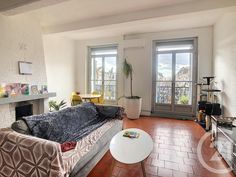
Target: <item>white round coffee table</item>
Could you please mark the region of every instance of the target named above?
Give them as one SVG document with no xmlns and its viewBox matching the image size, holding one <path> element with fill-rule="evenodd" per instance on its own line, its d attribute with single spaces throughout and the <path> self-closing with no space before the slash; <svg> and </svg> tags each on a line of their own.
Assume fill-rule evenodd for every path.
<svg viewBox="0 0 236 177">
<path fill-rule="evenodd" d="M 115 160 L 125 164 L 132 164 L 141 162 L 142 169 L 143 171 L 143 176 L 145 177 L 146 176 L 143 162 L 150 154 L 153 149 L 153 141 L 149 134 L 142 130 L 134 128 L 130 128 L 132 129 L 126 129 L 116 134 L 112 139 L 110 143 L 110 151 L 112 155 Z M 123 136 L 123 135 L 125 131 L 134 131 L 140 134 L 138 138 L 128 138 Z M 111 171 L 112 172 L 114 165 L 114 159 L 113 161 Z"/>
</svg>

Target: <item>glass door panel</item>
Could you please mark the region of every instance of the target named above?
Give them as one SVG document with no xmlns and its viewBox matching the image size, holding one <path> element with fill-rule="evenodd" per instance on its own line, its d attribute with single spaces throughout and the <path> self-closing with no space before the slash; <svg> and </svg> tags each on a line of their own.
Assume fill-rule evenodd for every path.
<svg viewBox="0 0 236 177">
<path fill-rule="evenodd" d="M 182 105 L 191 105 L 192 103 L 192 83 L 190 82 L 176 82 L 175 85 L 175 104 Z"/>
<path fill-rule="evenodd" d="M 192 53 L 176 53 L 175 76 L 175 80 L 178 81 L 192 81 Z"/>
<path fill-rule="evenodd" d="M 104 75 L 105 73 L 104 79 L 107 80 L 116 80 L 116 57 L 105 57 L 104 62 L 104 67 L 105 71 Z"/>
<path fill-rule="evenodd" d="M 116 100 L 117 98 L 117 50 L 117 46 L 110 46 L 106 47 L 100 47 L 90 48 L 89 51 L 90 51 L 89 66 L 91 66 L 91 68 L 89 68 L 89 81 L 88 92 L 92 92 L 94 91 L 98 92 L 103 95 L 106 101 L 110 101 L 112 102 Z"/>
<path fill-rule="evenodd" d="M 103 62 L 102 57 L 95 57 L 97 58 L 93 58 L 92 61 L 92 69 L 93 67 L 92 72 L 92 76 L 91 80 L 102 80 L 103 78 Z"/>
<path fill-rule="evenodd" d="M 117 57 L 110 56 L 108 57 L 104 57 L 104 71 L 105 69 L 104 76 L 104 98 L 107 100 L 115 100 L 116 98 L 116 81 L 117 69 L 116 65 L 117 61 Z"/>
<path fill-rule="evenodd" d="M 161 42 L 156 44 L 155 67 L 153 85 L 153 97 L 153 112 L 162 115 L 171 115 L 174 117 L 178 115 L 189 115 L 193 116 L 194 114 L 196 103 L 195 97 L 196 87 L 195 85 L 197 73 L 196 60 L 197 57 L 194 56 L 195 46 L 194 47 L 195 40 L 190 40 L 191 41 Z"/>
<path fill-rule="evenodd" d="M 156 103 L 161 104 L 171 104 L 172 96 L 172 64 L 173 66 L 172 59 L 172 54 L 170 53 L 166 53 L 168 54 L 158 54 L 157 56 L 157 60 L 156 79 L 157 77 L 156 84 Z"/>
<path fill-rule="evenodd" d="M 192 105 L 192 79 L 193 81 L 192 74 L 192 53 L 188 52 L 184 52 L 186 53 L 176 53 L 175 58 L 175 85 L 174 83 L 175 89 L 175 104 L 182 105 Z"/>
<path fill-rule="evenodd" d="M 157 82 L 156 87 L 156 103 L 161 104 L 171 104 L 172 96 L 171 98 L 172 94 L 172 82 Z"/>
<path fill-rule="evenodd" d="M 114 100 L 116 97 L 116 81 L 111 81 L 111 80 L 109 81 L 105 81 L 104 86 L 104 98 L 108 100 Z"/>
<path fill-rule="evenodd" d="M 91 79 L 91 90 L 94 90 L 102 92 L 103 88 L 102 86 L 103 84 L 102 85 L 103 77 L 103 61 L 102 57 L 94 57 L 91 62 L 92 62 Z"/>
<path fill-rule="evenodd" d="M 91 89 L 94 90 L 99 91 L 97 92 L 102 93 L 103 88 L 103 84 L 102 81 L 91 81 Z"/>
<path fill-rule="evenodd" d="M 156 72 L 157 70 L 156 75 L 157 81 L 172 81 L 172 55 L 171 53 L 169 54 L 158 54 L 157 57 L 157 67 Z"/>
</svg>

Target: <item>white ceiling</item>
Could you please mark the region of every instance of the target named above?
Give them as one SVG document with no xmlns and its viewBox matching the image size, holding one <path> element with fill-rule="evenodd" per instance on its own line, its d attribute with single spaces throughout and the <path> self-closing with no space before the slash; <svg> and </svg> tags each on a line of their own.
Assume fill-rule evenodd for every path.
<svg viewBox="0 0 236 177">
<path fill-rule="evenodd" d="M 12 15 L 16 15 L 31 11 L 56 4 L 58 4 L 67 1 L 71 1 L 69 0 L 0 0 L 0 13 L 2 13 L 4 15 L 8 15 L 8 16 Z"/>
<path fill-rule="evenodd" d="M 128 13 L 141 10 L 145 10 L 151 8 L 167 6 L 174 5 L 182 3 L 196 1 L 200 0 L 70 0 L 65 2 L 58 4 L 42 8 L 33 12 L 32 14 L 37 16 L 40 19 L 42 26 L 50 26 L 73 22 L 76 21 L 84 21 L 82 20 L 97 18 L 105 16 L 111 16 L 120 14 L 124 13 Z"/>
<path fill-rule="evenodd" d="M 81 40 L 97 38 L 109 37 L 126 35 L 143 33 L 156 32 L 175 30 L 201 27 L 210 26 L 214 24 L 225 12 L 225 10 L 221 10 L 217 9 L 219 10 L 214 10 L 194 13 L 164 17 L 136 21 L 111 25 L 102 26 L 93 28 L 85 29 L 74 31 L 55 34 L 54 35 L 66 37 L 73 39 Z"/>
<path fill-rule="evenodd" d="M 0 0 L 0 11 L 8 10 L 14 8 L 21 6 L 37 1 L 40 1 L 38 0 Z"/>
<path fill-rule="evenodd" d="M 200 27 L 213 25 L 223 14 L 230 10 L 235 10 L 236 4 L 236 0 L 0 0 L 0 7 L 7 7 L 6 1 L 11 8 L 3 13 L 7 15 L 14 15 L 24 13 L 36 17 L 40 22 L 45 34 L 51 34 L 61 36 L 65 36 L 74 39 L 82 40 L 86 39 L 106 37 L 117 36 L 141 33 L 165 31 Z M 16 2 L 21 3 L 22 6 L 15 4 Z M 25 4 L 33 1 L 37 1 L 29 4 Z"/>
</svg>

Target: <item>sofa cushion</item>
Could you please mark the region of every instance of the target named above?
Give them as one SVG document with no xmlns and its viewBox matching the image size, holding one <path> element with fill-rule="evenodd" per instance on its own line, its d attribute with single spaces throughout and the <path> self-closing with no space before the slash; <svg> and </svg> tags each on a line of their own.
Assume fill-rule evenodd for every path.
<svg viewBox="0 0 236 177">
<path fill-rule="evenodd" d="M 76 142 L 64 142 L 66 143 L 60 144 L 61 148 L 61 151 L 64 152 L 71 151 L 69 150 L 75 149 L 76 145 Z"/>
<path fill-rule="evenodd" d="M 94 105 L 96 106 L 99 117 L 107 118 L 116 119 L 121 119 L 123 118 L 124 108 L 119 106 L 115 106 L 101 105 Z"/>
<path fill-rule="evenodd" d="M 22 118 L 26 121 L 28 126 L 31 131 L 33 136 L 57 142 L 62 144 L 62 143 L 70 141 L 77 141 L 83 137 L 87 135 L 94 130 L 98 128 L 111 119 L 111 118 L 103 116 L 103 117 L 99 116 L 96 106 L 92 103 L 85 103 L 80 106 L 70 107 L 60 111 L 40 115 L 36 115 Z"/>
<path fill-rule="evenodd" d="M 60 111 L 49 113 L 38 115 L 31 116 L 22 118 L 26 121 L 26 122 L 32 133 L 32 135 L 41 138 L 49 140 L 58 142 L 59 143 L 63 143 L 70 140 L 71 135 L 75 134 L 76 133 L 80 133 L 79 131 L 96 121 L 98 114 L 97 112 L 90 108 L 85 106 L 74 106 L 76 107 L 71 107 L 64 109 Z"/>
<path fill-rule="evenodd" d="M 31 134 L 30 130 L 28 126 L 24 120 L 17 120 L 19 121 L 15 121 L 11 126 L 12 129 L 17 132 L 22 134 L 31 135 Z"/>
<path fill-rule="evenodd" d="M 93 113 L 98 114 L 96 107 L 97 106 L 93 103 L 91 102 L 85 102 L 84 104 L 83 102 L 81 106 L 85 108 L 91 109 L 93 112 Z"/>
<path fill-rule="evenodd" d="M 87 163 L 88 165 L 90 161 L 92 161 L 95 156 L 105 147 L 110 143 L 110 141 L 115 134 L 122 130 L 123 125 L 123 121 L 114 119 L 109 121 L 108 122 L 89 134 L 89 135 L 77 142 L 77 146 L 75 151 L 69 151 L 63 154 L 64 167 L 65 166 L 70 166 L 70 165 L 74 166 L 72 172 L 70 173 L 70 177 L 82 177 L 86 176 L 83 171 L 84 168 L 88 168 Z M 71 164 L 75 158 L 77 162 L 75 166 Z"/>
</svg>

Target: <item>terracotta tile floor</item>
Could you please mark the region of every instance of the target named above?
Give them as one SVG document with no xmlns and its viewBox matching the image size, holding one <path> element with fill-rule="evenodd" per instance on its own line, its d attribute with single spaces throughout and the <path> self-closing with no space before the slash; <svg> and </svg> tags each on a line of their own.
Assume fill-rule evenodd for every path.
<svg viewBox="0 0 236 177">
<path fill-rule="evenodd" d="M 137 120 L 124 119 L 124 128 L 139 128 L 147 132 L 152 136 L 154 143 L 154 147 L 153 151 L 145 161 L 146 173 L 147 177 L 233 177 L 233 173 L 221 174 L 216 174 L 209 171 L 201 165 L 197 157 L 197 146 L 200 139 L 205 132 L 199 125 L 192 121 L 187 121 L 171 119 L 155 118 L 147 117 L 143 117 Z M 127 165 L 116 162 L 112 177 L 142 177 L 141 164 Z M 87 177 L 109 177 L 109 172 L 112 160 L 111 152 L 107 152 L 103 158 L 90 173 Z M 209 137 L 204 144 L 202 150 L 203 157 L 209 166 L 219 169 L 227 167 L 227 166 L 223 160 L 217 161 L 209 161 L 216 152 L 215 148 L 210 148 L 210 141 Z"/>
</svg>

